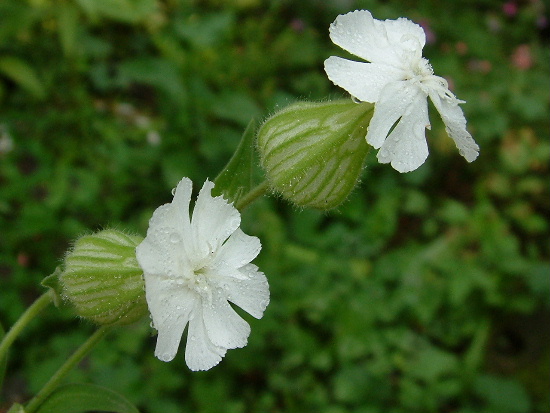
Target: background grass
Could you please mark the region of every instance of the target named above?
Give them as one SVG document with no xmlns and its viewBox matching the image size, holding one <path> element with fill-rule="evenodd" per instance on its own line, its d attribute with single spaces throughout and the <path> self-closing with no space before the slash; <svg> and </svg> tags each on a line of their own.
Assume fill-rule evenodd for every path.
<svg viewBox="0 0 550 413">
<path fill-rule="evenodd" d="M 446 77 L 463 104 L 470 130 L 481 147 L 480 158 L 470 165 L 460 157 L 431 107 L 432 130 L 427 133 L 431 154 L 425 165 L 404 176 L 386 165 L 379 165 L 372 151 L 360 184 L 344 205 L 329 213 L 296 209 L 276 198 L 261 200 L 243 214 L 245 232 L 261 237 L 264 249 L 256 261 L 270 281 L 272 300 L 262 320 L 247 319 L 253 327 L 248 347 L 230 351 L 221 364 L 208 372 L 190 373 L 181 354 L 168 365 L 153 357 L 154 342 L 147 320 L 113 333 L 71 376 L 72 381 L 89 381 L 119 390 L 145 412 L 439 412 L 514 413 L 549 411 L 549 210 L 549 60 L 547 11 L 542 1 L 402 1 L 125 0 L 5 0 L 0 3 L 0 322 L 6 329 L 42 291 L 38 283 L 58 265 L 73 238 L 110 225 L 143 234 L 154 208 L 170 200 L 170 189 L 185 175 L 199 187 L 207 177 L 213 179 L 229 158 L 251 116 L 261 119 L 297 99 L 315 100 L 345 96 L 323 75 L 323 59 L 344 53 L 329 42 L 328 27 L 337 14 L 365 7 L 378 19 L 407 17 L 423 25 L 429 36 L 424 52 L 438 74 Z M 11 353 L 0 412 L 35 393 L 62 362 L 94 328 L 53 307 L 28 329 Z"/>
</svg>

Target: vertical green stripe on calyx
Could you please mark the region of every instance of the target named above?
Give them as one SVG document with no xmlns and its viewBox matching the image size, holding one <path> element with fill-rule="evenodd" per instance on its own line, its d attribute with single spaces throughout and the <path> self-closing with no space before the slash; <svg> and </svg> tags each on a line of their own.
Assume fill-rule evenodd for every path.
<svg viewBox="0 0 550 413">
<path fill-rule="evenodd" d="M 90 235 L 86 235 L 80 238 L 75 242 L 74 247 L 67 255 L 64 262 L 64 268 L 59 277 L 64 299 L 70 302 L 79 316 L 89 319 L 101 325 L 118 323 L 123 324 L 135 321 L 147 313 L 147 307 L 144 296 L 144 283 L 142 277 L 142 271 L 135 257 L 135 248 L 142 241 L 141 237 L 128 235 L 116 230 L 109 229 Z"/>
<path fill-rule="evenodd" d="M 348 99 L 330 102 L 314 103 L 296 103 L 279 112 L 267 120 L 259 130 L 257 143 L 263 167 L 272 188 L 297 205 L 325 209 L 333 208 L 345 200 L 357 182 L 369 147 L 365 141 L 368 124 L 372 116 L 373 105 L 369 103 L 356 104 Z"/>
</svg>

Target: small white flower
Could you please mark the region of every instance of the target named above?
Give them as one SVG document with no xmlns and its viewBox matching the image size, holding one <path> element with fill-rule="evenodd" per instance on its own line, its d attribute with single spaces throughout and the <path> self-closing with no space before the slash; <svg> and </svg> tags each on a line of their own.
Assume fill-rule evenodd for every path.
<svg viewBox="0 0 550 413">
<path fill-rule="evenodd" d="M 465 102 L 457 99 L 450 91 L 446 80 L 433 74 L 433 70 L 427 59 L 421 57 L 426 38 L 423 29 L 418 25 L 405 18 L 383 21 L 374 19 L 369 11 L 359 10 L 337 17 L 330 27 L 330 37 L 335 44 L 370 63 L 352 61 L 332 56 L 325 61 L 325 70 L 330 80 L 347 91 L 358 100 L 376 103 L 374 114 L 369 126 L 366 141 L 379 151 L 377 156 L 380 163 L 390 163 L 398 172 L 408 172 L 416 169 L 423 164 L 429 153 L 424 130 L 430 128 L 427 99 L 428 95 L 444 121 L 447 133 L 454 141 L 461 155 L 470 163 L 477 158 L 480 149 L 466 129 L 466 120 L 459 104 Z"/>
<path fill-rule="evenodd" d="M 245 234 L 240 230 L 240 215 L 236 208 L 221 197 L 211 197 L 211 191 L 215 184 L 207 180 L 199 193 L 191 219 L 189 215 L 189 207 L 192 190 L 192 181 L 184 177 L 175 188 L 173 202 L 158 207 L 152 216 L 146 238 L 136 249 L 137 259 L 144 272 L 146 298 L 154 325 L 158 332 L 155 354 L 160 360 L 169 361 L 175 357 L 185 327 L 189 323 L 185 359 L 190 370 L 207 370 L 219 363 L 227 350 L 246 346 L 251 327 L 234 311 L 229 302 L 233 303 L 257 318 L 261 318 L 269 300 L 269 288 L 265 275 L 254 265 L 250 263 L 259 253 L 261 246 L 259 239 Z"/>
</svg>

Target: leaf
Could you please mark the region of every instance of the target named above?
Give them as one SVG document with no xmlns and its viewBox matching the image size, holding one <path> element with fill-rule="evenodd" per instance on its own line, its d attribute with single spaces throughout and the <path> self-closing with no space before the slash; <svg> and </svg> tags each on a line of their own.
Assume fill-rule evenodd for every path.
<svg viewBox="0 0 550 413">
<path fill-rule="evenodd" d="M 66 56 L 74 55 L 77 50 L 78 40 L 79 18 L 78 10 L 72 3 L 62 3 L 60 5 L 58 17 L 58 24 L 59 28 L 58 32 L 61 45 Z"/>
<path fill-rule="evenodd" d="M 4 356 L 0 361 L 0 388 L 1 390 L 3 385 L 3 381 L 5 374 L 7 365 L 7 361 L 8 357 L 6 352 L 5 358 Z M 5 330 L 4 330 L 2 325 L 0 323 L 0 343 L 3 338 L 4 338 L 5 334 Z"/>
<path fill-rule="evenodd" d="M 151 57 L 143 57 L 125 61 L 119 65 L 118 69 L 120 78 L 119 80 L 122 84 L 134 82 L 153 86 L 157 87 L 177 101 L 184 99 L 186 95 L 186 91 L 181 79 L 181 75 L 175 66 L 169 62 L 163 59 Z"/>
<path fill-rule="evenodd" d="M 49 396 L 40 406 L 36 413 L 78 413 L 90 411 L 105 411 L 117 413 L 139 413 L 139 410 L 123 396 L 116 392 L 107 388 L 101 386 L 90 384 L 68 384 L 60 387 Z"/>
<path fill-rule="evenodd" d="M 217 96 L 212 105 L 211 110 L 214 114 L 220 118 L 236 122 L 241 125 L 247 126 L 251 118 L 253 118 L 261 115 L 261 110 L 251 97 L 245 93 L 235 92 L 223 92 L 218 96 Z"/>
<path fill-rule="evenodd" d="M 102 16 L 126 23 L 137 23 L 144 20 L 154 14 L 157 8 L 157 4 L 155 0 L 77 0 L 77 2 L 87 15 L 93 19 Z"/>
<path fill-rule="evenodd" d="M 229 201 L 235 203 L 244 195 L 252 189 L 252 174 L 254 162 L 254 145 L 256 122 L 251 120 L 244 132 L 238 147 L 229 162 L 215 180 L 215 186 L 213 192 L 216 195 L 222 195 Z"/>
<path fill-rule="evenodd" d="M 35 97 L 41 99 L 45 97 L 45 90 L 41 82 L 32 67 L 22 60 L 12 56 L 5 56 L 0 59 L 0 73 L 13 81 Z"/>
<path fill-rule="evenodd" d="M 62 288 L 59 282 L 59 276 L 63 271 L 61 267 L 62 266 L 58 266 L 52 274 L 46 277 L 42 280 L 41 285 L 51 290 L 53 297 L 54 306 L 58 307 L 63 304 L 62 292 Z"/>
<path fill-rule="evenodd" d="M 474 387 L 478 396 L 485 400 L 490 407 L 492 411 L 497 411 L 503 413 L 526 413 L 531 411 L 531 402 L 528 395 L 520 381 L 486 374 L 488 375 L 481 375 L 476 379 Z"/>
<path fill-rule="evenodd" d="M 235 24 L 235 18 L 231 12 L 224 12 L 201 15 L 195 15 L 185 20 L 181 19 L 175 23 L 176 32 L 182 39 L 187 41 L 198 49 L 203 49 L 208 47 L 212 47 L 222 42 L 229 37 L 231 31 Z"/>
</svg>

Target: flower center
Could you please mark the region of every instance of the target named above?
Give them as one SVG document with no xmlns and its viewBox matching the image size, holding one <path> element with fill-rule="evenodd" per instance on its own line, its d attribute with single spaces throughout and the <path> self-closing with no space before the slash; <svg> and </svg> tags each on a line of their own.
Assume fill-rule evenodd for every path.
<svg viewBox="0 0 550 413">
<path fill-rule="evenodd" d="M 416 57 L 412 59 L 410 66 L 410 70 L 405 79 L 406 80 L 410 80 L 416 84 L 420 84 L 424 82 L 429 81 L 430 78 L 434 77 L 432 68 L 427 59 L 420 57 Z"/>
<path fill-rule="evenodd" d="M 417 86 L 427 95 L 428 95 L 430 91 L 435 91 L 442 97 L 454 98 L 448 88 L 448 83 L 444 78 L 434 75 L 433 69 L 428 60 L 422 57 L 415 57 L 410 64 L 410 72 L 404 79 L 410 81 Z"/>
</svg>

